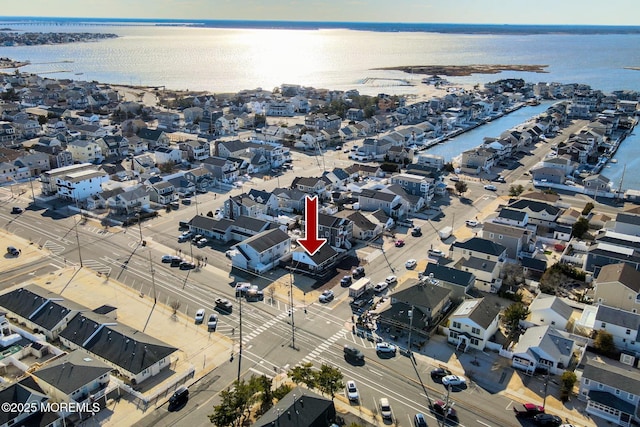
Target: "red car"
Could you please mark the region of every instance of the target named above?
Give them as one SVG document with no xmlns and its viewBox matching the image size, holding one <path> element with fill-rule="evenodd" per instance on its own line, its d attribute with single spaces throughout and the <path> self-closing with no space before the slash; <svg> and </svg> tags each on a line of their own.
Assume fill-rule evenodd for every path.
<svg viewBox="0 0 640 427">
<path fill-rule="evenodd" d="M 395 246 L 397 247 L 401 247 L 404 246 L 405 243 L 404 240 L 398 240 L 395 242 Z"/>
<path fill-rule="evenodd" d="M 516 416 L 520 417 L 531 418 L 536 415 L 544 413 L 544 407 L 531 403 L 526 403 L 521 405 L 512 407 Z"/>
<path fill-rule="evenodd" d="M 440 400 L 437 400 L 433 405 L 435 412 L 443 416 L 454 418 L 456 417 L 456 412 L 452 405 L 446 405 L 444 401 Z"/>
</svg>

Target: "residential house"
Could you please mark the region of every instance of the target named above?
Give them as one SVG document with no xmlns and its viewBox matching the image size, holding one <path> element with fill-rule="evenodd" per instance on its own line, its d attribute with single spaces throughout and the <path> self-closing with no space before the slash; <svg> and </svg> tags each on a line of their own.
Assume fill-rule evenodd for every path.
<svg viewBox="0 0 640 427">
<path fill-rule="evenodd" d="M 498 332 L 500 307 L 493 303 L 488 298 L 476 298 L 464 300 L 461 305 L 457 308 L 449 318 L 449 325 L 448 342 L 455 345 L 457 350 L 466 352 L 469 347 L 478 350 L 483 351 L 496 332 Z"/>
<path fill-rule="evenodd" d="M 600 270 L 595 280 L 594 287 L 594 303 L 601 304 L 636 313 L 640 312 L 640 272 L 630 265 L 623 263 L 604 265 Z"/>
<path fill-rule="evenodd" d="M 573 308 L 557 296 L 539 293 L 531 303 L 528 308 L 529 314 L 526 319 L 522 321 L 522 325 L 527 328 L 533 326 L 539 326 L 548 325 L 560 330 L 566 330 L 567 325 L 573 314 Z"/>
<path fill-rule="evenodd" d="M 228 184 L 236 181 L 239 175 L 239 171 L 235 162 L 225 158 L 212 156 L 205 159 L 202 164 L 207 169 L 212 172 L 212 176 L 216 182 Z"/>
<path fill-rule="evenodd" d="M 179 174 L 170 178 L 165 176 L 166 181 L 172 184 L 179 197 L 188 197 L 196 193 L 196 187 L 194 183 L 186 179 L 183 174 Z"/>
<path fill-rule="evenodd" d="M 328 399 L 306 388 L 296 387 L 274 405 L 265 413 L 258 418 L 252 425 L 254 427 L 271 427 L 275 426 L 282 427 L 329 427 L 336 419 L 336 411 L 333 400 Z"/>
<path fill-rule="evenodd" d="M 58 193 L 57 177 L 65 176 L 69 173 L 77 172 L 86 170 L 97 171 L 97 167 L 89 163 L 83 164 L 75 164 L 53 169 L 43 172 L 40 178 L 42 194 L 48 196 L 50 196 Z"/>
<path fill-rule="evenodd" d="M 379 223 L 375 223 L 358 211 L 343 210 L 336 213 L 335 216 L 349 220 L 352 224 L 352 237 L 357 240 L 364 241 L 370 241 L 382 233 L 384 227 Z"/>
<path fill-rule="evenodd" d="M 276 267 L 280 262 L 285 260 L 290 257 L 291 247 L 291 239 L 288 234 L 278 228 L 274 228 L 248 238 L 233 246 L 237 251 L 232 260 L 233 267 L 252 272 L 256 272 L 261 274 Z"/>
<path fill-rule="evenodd" d="M 135 172 L 140 175 L 145 175 L 150 176 L 154 174 L 159 174 L 160 171 L 156 164 L 155 158 L 148 154 L 143 154 L 135 156 L 131 160 L 131 169 Z"/>
<path fill-rule="evenodd" d="M 266 115 L 269 116 L 292 117 L 294 114 L 294 104 L 288 101 L 280 101 L 276 102 L 272 102 L 268 103 L 266 110 Z"/>
<path fill-rule="evenodd" d="M 461 167 L 466 171 L 473 173 L 478 173 L 482 170 L 489 171 L 494 164 L 495 156 L 495 151 L 483 148 L 474 148 L 474 149 L 463 151 L 461 159 Z"/>
<path fill-rule="evenodd" d="M 8 385 L 4 388 L 0 390 L 0 402 L 10 402 L 25 408 L 40 408 L 40 405 L 46 404 L 49 398 L 32 376 L 27 376 L 16 382 Z M 57 413 L 52 411 L 50 412 L 33 411 L 29 410 L 15 411 L 8 410 L 0 412 L 0 426 L 4 427 L 15 426 L 33 426 L 60 427 L 64 425 L 63 421 Z"/>
<path fill-rule="evenodd" d="M 34 177 L 38 176 L 42 173 L 51 169 L 50 164 L 50 158 L 46 153 L 35 152 L 30 154 L 26 154 L 18 158 L 14 161 L 14 165 L 20 168 L 28 167 L 29 173 L 29 177 Z"/>
<path fill-rule="evenodd" d="M 164 181 L 159 181 L 148 186 L 149 200 L 158 204 L 167 205 L 178 200 L 178 195 L 175 191 L 174 186 L 170 182 Z"/>
<path fill-rule="evenodd" d="M 317 252 L 310 256 L 303 247 L 296 248 L 292 253 L 292 261 L 291 266 L 296 270 L 308 274 L 323 276 L 332 274 L 331 268 L 338 260 L 339 253 L 330 244 L 324 244 Z"/>
<path fill-rule="evenodd" d="M 451 306 L 451 290 L 444 287 L 438 286 L 413 279 L 409 279 L 404 285 L 402 289 L 391 294 L 391 305 L 381 312 L 377 321 L 378 328 L 391 330 L 393 335 L 408 333 L 410 327 L 415 338 L 424 337 L 428 334 L 428 330 L 440 320 L 442 316 Z"/>
<path fill-rule="evenodd" d="M 402 173 L 391 176 L 390 183 L 398 185 L 409 194 L 423 197 L 428 202 L 433 198 L 434 192 L 434 179 L 408 173 Z"/>
<path fill-rule="evenodd" d="M 546 258 L 541 259 L 527 256 L 523 256 L 520 260 L 520 263 L 522 266 L 525 277 L 539 281 L 542 276 L 545 272 L 547 268 L 547 263 Z"/>
<path fill-rule="evenodd" d="M 640 314 L 605 305 L 598 305 L 592 330 L 596 332 L 600 331 L 606 331 L 612 335 L 614 344 L 617 350 L 627 354 L 633 354 L 636 358 L 640 357 Z"/>
<path fill-rule="evenodd" d="M 403 218 L 406 216 L 408 208 L 404 204 L 401 196 L 393 193 L 374 190 L 364 189 L 358 195 L 358 201 L 360 209 L 364 211 L 372 211 L 380 209 L 389 217 L 397 219 Z"/>
<path fill-rule="evenodd" d="M 527 213 L 529 220 L 528 222 L 535 225 L 542 226 L 552 229 L 555 227 L 555 222 L 561 211 L 560 208 L 551 204 L 535 200 L 525 199 L 521 198 L 508 206 L 510 209 L 523 211 Z"/>
<path fill-rule="evenodd" d="M 170 139 L 167 133 L 160 129 L 148 129 L 147 127 L 139 129 L 136 136 L 142 140 L 141 144 L 145 145 L 152 150 L 158 147 L 168 147 L 170 143 Z"/>
<path fill-rule="evenodd" d="M 323 172 L 323 177 L 327 179 L 331 182 L 331 190 L 341 190 L 345 189 L 346 184 L 350 181 L 350 177 L 348 173 L 343 169 L 339 168 L 335 168 L 332 170 Z"/>
<path fill-rule="evenodd" d="M 132 188 L 113 196 L 107 200 L 107 206 L 118 214 L 123 215 L 128 215 L 144 211 L 150 208 L 150 193 L 144 185 L 139 185 L 138 187 Z"/>
<path fill-rule="evenodd" d="M 586 413 L 603 419 L 618 426 L 629 427 L 640 422 L 640 370 L 630 366 L 613 360 L 596 357 L 588 357 L 580 379 L 578 399 L 587 402 Z"/>
<path fill-rule="evenodd" d="M 223 214 L 225 218 L 235 219 L 241 216 L 256 217 L 260 217 L 264 215 L 268 215 L 273 216 L 277 214 L 279 207 L 279 199 L 275 194 L 264 191 L 252 189 L 249 193 L 245 193 L 228 198 L 223 205 Z"/>
<path fill-rule="evenodd" d="M 454 267 L 460 270 L 473 273 L 476 278 L 475 286 L 482 291 L 496 293 L 500 288 L 502 283 L 499 277 L 504 263 L 507 257 L 507 251 L 506 247 L 502 245 L 483 238 L 474 237 L 462 242 L 454 242 L 450 248 L 450 257 L 454 263 Z"/>
<path fill-rule="evenodd" d="M 155 114 L 158 124 L 158 128 L 161 128 L 171 130 L 177 127 L 179 123 L 180 119 L 180 115 L 177 113 L 169 111 L 160 111 Z"/>
<path fill-rule="evenodd" d="M 303 192 L 309 195 L 318 195 L 320 199 L 323 199 L 329 197 L 328 191 L 328 187 L 331 183 L 330 179 L 323 177 L 295 177 L 292 183 L 291 187 Z"/>
<path fill-rule="evenodd" d="M 416 157 L 416 163 L 420 165 L 424 165 L 433 168 L 437 170 L 441 170 L 444 166 L 445 162 L 444 157 L 432 154 L 419 153 Z"/>
<path fill-rule="evenodd" d="M 56 176 L 55 181 L 58 197 L 78 202 L 98 193 L 102 192 L 102 183 L 109 181 L 109 176 L 106 172 L 94 169 L 87 169 L 78 171 L 70 172 L 64 175 L 60 175 Z"/>
<path fill-rule="evenodd" d="M 325 214 L 319 213 L 317 218 L 318 224 L 318 237 L 327 239 L 327 244 L 337 250 L 347 250 L 351 248 L 351 240 L 353 237 L 353 223 L 348 219 Z"/>
<path fill-rule="evenodd" d="M 156 165 L 171 164 L 176 164 L 182 161 L 182 152 L 179 148 L 163 147 L 158 147 L 150 154 L 154 157 Z"/>
<path fill-rule="evenodd" d="M 564 184 L 565 180 L 565 176 L 562 170 L 557 168 L 549 167 L 539 167 L 537 168 L 531 169 L 531 175 L 534 181 L 535 185 L 544 187 L 545 185 L 550 183 L 555 184 Z"/>
<path fill-rule="evenodd" d="M 533 237 L 533 232 L 527 229 L 509 225 L 493 222 L 484 222 L 482 228 L 481 237 L 501 245 L 505 247 L 507 251 L 506 255 L 508 259 L 517 260 L 521 253 L 529 249 L 529 240 Z M 526 217 L 527 213 L 521 213 Z M 507 210 L 502 208 L 501 212 Z"/>
<path fill-rule="evenodd" d="M 576 345 L 574 340 L 570 339 L 568 333 L 562 332 L 549 325 L 535 326 L 528 328 L 524 334 L 520 336 L 519 341 L 512 350 L 512 366 L 532 374 L 537 371 L 545 371 L 551 374 L 556 375 L 560 374 L 569 367 L 574 354 L 576 350 Z"/>
<path fill-rule="evenodd" d="M 102 150 L 99 144 L 90 140 L 79 139 L 72 141 L 67 144 L 67 149 L 71 154 L 74 162 L 81 163 L 91 163 L 98 164 L 105 160 L 102 151 Z"/>
<path fill-rule="evenodd" d="M 182 112 L 184 116 L 184 119 L 185 123 L 189 124 L 200 121 L 203 117 L 203 108 L 195 106 L 193 107 L 185 108 Z"/>
<path fill-rule="evenodd" d="M 100 146 L 103 158 L 116 157 L 120 157 L 127 156 L 129 151 L 129 142 L 127 138 L 120 135 L 108 135 L 97 139 L 95 142 Z"/>
<path fill-rule="evenodd" d="M 27 117 L 18 117 L 12 121 L 12 125 L 15 130 L 15 133 L 22 136 L 25 139 L 29 139 L 34 137 L 42 133 L 42 128 L 38 121 Z"/>
<path fill-rule="evenodd" d="M 497 217 L 492 221 L 495 223 L 515 227 L 526 227 L 529 221 L 527 212 L 508 208 L 505 208 L 500 209 Z"/>
<path fill-rule="evenodd" d="M 568 226 L 573 226 L 578 220 L 582 215 L 580 210 L 570 207 L 565 210 L 557 219 L 556 223 Z"/>
<path fill-rule="evenodd" d="M 391 146 L 387 152 L 388 159 L 392 162 L 403 164 L 411 163 L 414 157 L 414 153 L 413 149 L 408 148 L 400 146 Z"/>
<path fill-rule="evenodd" d="M 19 323 L 25 324 L 27 328 L 44 334 L 50 342 L 57 339 L 60 333 L 76 315 L 86 308 L 64 298 L 57 294 L 33 284 L 28 285 L 0 295 L 0 308 L 15 317 Z"/>
<path fill-rule="evenodd" d="M 73 350 L 81 348 L 117 371 L 121 375 L 129 379 L 133 385 L 139 384 L 166 369 L 171 365 L 171 356 L 178 350 L 142 332 L 120 324 L 111 316 L 90 311 L 86 311 L 77 315 L 59 335 L 61 343 L 66 347 Z"/>
<path fill-rule="evenodd" d="M 210 142 L 203 140 L 198 139 L 196 140 L 189 140 L 183 141 L 178 144 L 179 149 L 186 153 L 185 158 L 189 161 L 203 161 L 209 157 L 211 152 Z"/>
<path fill-rule="evenodd" d="M 620 212 L 616 215 L 613 232 L 635 236 L 640 236 L 640 215 L 635 214 L 630 212 Z"/>
<path fill-rule="evenodd" d="M 36 370 L 32 374 L 37 383 L 54 401 L 80 404 L 85 403 L 102 402 L 102 406 L 106 404 L 106 398 L 104 392 L 110 380 L 110 373 L 114 368 L 93 357 L 88 353 L 82 350 L 75 350 L 55 359 Z"/>
<path fill-rule="evenodd" d="M 426 282 L 441 286 L 450 289 L 452 292 L 450 298 L 459 300 L 465 298 L 475 283 L 475 277 L 472 273 L 460 270 L 443 265 L 430 262 L 429 261 L 423 274 L 423 278 Z"/>
<path fill-rule="evenodd" d="M 73 165 L 74 164 L 72 154 L 68 151 L 58 145 L 53 144 L 49 145 L 37 143 L 31 148 L 36 152 L 45 153 L 49 158 L 49 164 L 51 169 L 55 169 Z M 58 139 L 50 141 L 58 141 L 59 145 L 59 143 Z"/>
<path fill-rule="evenodd" d="M 295 212 L 302 213 L 305 207 L 305 203 L 306 193 L 297 189 L 275 188 L 273 194 L 278 198 L 278 211 L 285 212 Z"/>
<path fill-rule="evenodd" d="M 185 179 L 194 184 L 197 190 L 203 191 L 207 191 L 207 188 L 214 185 L 215 181 L 213 175 L 209 169 L 203 167 L 199 167 L 186 171 L 183 175 Z"/>
<path fill-rule="evenodd" d="M 603 194 L 611 192 L 611 183 L 610 179 L 603 175 L 599 174 L 594 174 L 596 175 L 591 175 L 583 179 L 583 186 L 586 194 L 593 194 L 597 198 L 598 193 Z"/>
<path fill-rule="evenodd" d="M 573 232 L 573 231 L 572 227 L 560 225 L 557 225 L 554 231 L 553 236 L 554 239 L 561 240 L 566 242 L 570 242 Z"/>
</svg>

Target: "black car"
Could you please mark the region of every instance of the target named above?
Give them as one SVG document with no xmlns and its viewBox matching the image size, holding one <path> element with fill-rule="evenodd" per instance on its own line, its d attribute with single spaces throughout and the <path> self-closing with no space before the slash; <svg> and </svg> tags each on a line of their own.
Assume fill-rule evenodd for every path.
<svg viewBox="0 0 640 427">
<path fill-rule="evenodd" d="M 444 377 L 452 374 L 450 370 L 441 367 L 437 368 L 436 368 L 431 371 L 431 377 L 434 379 L 440 379 Z"/>
<path fill-rule="evenodd" d="M 559 416 L 548 414 L 543 413 L 543 414 L 534 415 L 533 420 L 536 425 L 545 426 L 549 426 L 556 427 L 562 425 L 562 420 Z"/>
<path fill-rule="evenodd" d="M 352 272 L 352 276 L 354 279 L 358 279 L 364 277 L 365 275 L 365 271 L 364 267 L 356 267 Z"/>
<path fill-rule="evenodd" d="M 352 283 L 352 277 L 350 276 L 345 276 L 341 279 L 340 284 L 343 288 L 344 287 L 350 286 Z"/>
<path fill-rule="evenodd" d="M 215 306 L 218 311 L 227 313 L 231 313 L 233 309 L 232 303 L 226 299 L 220 298 L 216 298 L 214 302 L 215 302 Z"/>
<path fill-rule="evenodd" d="M 183 261 L 180 257 L 175 256 L 171 259 L 170 264 L 170 266 L 173 267 L 179 267 Z"/>
<path fill-rule="evenodd" d="M 24 210 L 20 207 L 18 207 L 14 206 L 13 208 L 12 206 L 11 214 L 21 214 L 23 211 Z"/>
<path fill-rule="evenodd" d="M 345 344 L 344 349 L 344 358 L 353 363 L 360 363 L 364 362 L 364 354 L 358 349 L 354 347 Z"/>
<path fill-rule="evenodd" d="M 21 253 L 22 252 L 18 249 L 12 246 L 8 246 L 7 249 L 7 253 L 12 256 L 19 256 Z"/>
<path fill-rule="evenodd" d="M 185 404 L 188 400 L 189 393 L 186 387 L 182 386 L 175 391 L 173 395 L 169 399 L 169 403 L 168 407 L 170 411 L 175 409 Z"/>
<path fill-rule="evenodd" d="M 193 269 L 196 267 L 194 263 L 192 262 L 186 261 L 182 261 L 179 266 L 180 270 L 188 270 Z"/>
<path fill-rule="evenodd" d="M 420 227 L 416 227 L 412 229 L 411 234 L 414 237 L 420 237 L 422 234 L 422 232 Z"/>
</svg>

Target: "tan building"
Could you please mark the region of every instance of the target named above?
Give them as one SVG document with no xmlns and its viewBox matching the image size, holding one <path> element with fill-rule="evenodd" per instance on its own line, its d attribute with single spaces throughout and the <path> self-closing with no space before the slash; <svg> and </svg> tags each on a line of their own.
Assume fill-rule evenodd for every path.
<svg viewBox="0 0 640 427">
<path fill-rule="evenodd" d="M 635 313 L 638 313 L 640 309 L 640 271 L 635 270 L 632 266 L 624 263 L 612 264 L 603 266 L 595 281 L 595 285 L 594 289 L 595 293 L 594 299 L 595 303 L 617 308 Z"/>
</svg>

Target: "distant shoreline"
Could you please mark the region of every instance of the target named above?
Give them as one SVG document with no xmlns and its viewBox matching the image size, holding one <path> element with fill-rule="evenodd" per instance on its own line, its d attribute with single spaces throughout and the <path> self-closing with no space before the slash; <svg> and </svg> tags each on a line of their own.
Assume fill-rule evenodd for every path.
<svg viewBox="0 0 640 427">
<path fill-rule="evenodd" d="M 376 68 L 376 70 L 396 70 L 414 74 L 439 75 L 451 77 L 471 76 L 473 74 L 496 74 L 505 71 L 515 71 L 541 73 L 549 73 L 545 69 L 549 65 L 502 65 L 479 64 L 475 65 L 450 65 L 408 66 L 392 67 Z"/>
<path fill-rule="evenodd" d="M 133 18 L 76 18 L 54 17 L 26 17 L 0 17 L 0 24 L 23 25 L 40 25 L 44 23 L 49 23 L 75 25 L 94 25 L 98 26 L 129 25 L 184 26 L 192 26 L 213 28 L 254 29 L 322 30 L 347 30 L 381 32 L 423 32 L 461 34 L 498 34 L 509 35 L 562 34 L 640 34 L 640 26 L 582 25 L 523 25 L 469 24 L 417 23 L 344 22 L 296 21 L 262 21 L 240 20 L 153 19 Z"/>
</svg>

